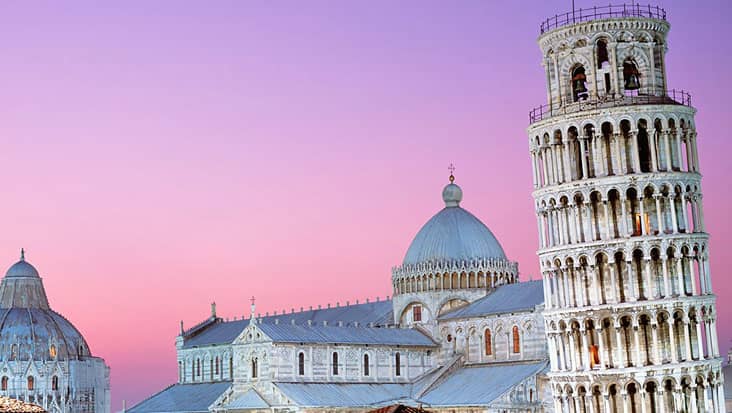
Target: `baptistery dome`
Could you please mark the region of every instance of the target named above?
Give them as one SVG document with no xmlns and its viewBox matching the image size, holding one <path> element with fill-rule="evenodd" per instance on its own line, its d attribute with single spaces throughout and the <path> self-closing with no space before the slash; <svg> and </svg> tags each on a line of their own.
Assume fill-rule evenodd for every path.
<svg viewBox="0 0 732 413">
<path fill-rule="evenodd" d="M 48 301 L 38 272 L 35 267 L 25 260 L 23 252 L 19 261 L 11 266 L 0 284 L 0 352 L 4 359 L 24 360 L 75 359 L 89 355 L 88 346 L 80 332 L 65 318 L 49 308 Z"/>
<path fill-rule="evenodd" d="M 435 263 L 449 261 L 467 261 L 477 259 L 506 259 L 504 251 L 500 244 L 488 227 L 477 218 L 459 205 L 462 199 L 462 189 L 454 183 L 450 183 L 443 190 L 443 200 L 446 206 L 428 221 L 417 234 L 408 249 L 402 265 L 413 265 L 421 263 Z"/>
<path fill-rule="evenodd" d="M 0 283 L 0 363 L 7 367 L 0 371 L 0 395 L 12 397 L 36 403 L 53 413 L 74 411 L 95 412 L 110 412 L 109 370 L 103 359 L 91 355 L 87 342 L 78 330 L 63 316 L 50 308 L 41 277 L 35 267 L 25 260 L 25 254 L 21 251 L 21 259 L 10 267 Z"/>
</svg>

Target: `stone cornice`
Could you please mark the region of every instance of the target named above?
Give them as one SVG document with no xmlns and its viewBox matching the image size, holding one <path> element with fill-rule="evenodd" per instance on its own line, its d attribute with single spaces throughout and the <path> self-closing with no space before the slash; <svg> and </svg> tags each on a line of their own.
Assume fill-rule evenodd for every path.
<svg viewBox="0 0 732 413">
<path fill-rule="evenodd" d="M 660 33 L 665 38 L 670 28 L 670 24 L 666 21 L 658 19 L 631 17 L 626 18 L 613 18 L 601 19 L 578 23 L 558 28 L 547 32 L 539 36 L 537 40 L 544 55 L 549 48 L 554 48 L 564 42 L 570 37 L 579 36 L 592 37 L 599 33 L 614 33 L 620 31 L 642 31 Z M 615 38 L 611 37 L 609 42 L 615 42 Z"/>
<path fill-rule="evenodd" d="M 395 280 L 403 277 L 416 276 L 438 273 L 443 273 L 496 272 L 508 272 L 516 275 L 518 271 L 518 263 L 501 259 L 476 259 L 474 260 L 449 260 L 433 262 L 434 261 L 416 264 L 410 264 L 399 266 L 392 268 L 392 279 Z"/>
</svg>

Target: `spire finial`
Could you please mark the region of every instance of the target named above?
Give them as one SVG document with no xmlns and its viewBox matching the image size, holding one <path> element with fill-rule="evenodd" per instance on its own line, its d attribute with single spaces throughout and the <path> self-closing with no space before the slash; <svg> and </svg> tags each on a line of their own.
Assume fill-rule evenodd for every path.
<svg viewBox="0 0 732 413">
<path fill-rule="evenodd" d="M 255 302 L 255 298 L 253 295 L 250 300 L 251 302 L 250 308 L 251 312 L 251 319 L 254 319 L 255 313 L 255 307 L 256 309 Z"/>
<path fill-rule="evenodd" d="M 21 248 L 21 255 L 20 259 L 21 261 L 25 261 L 25 253 L 24 248 Z"/>
<path fill-rule="evenodd" d="M 453 183 L 455 179 L 454 174 L 455 169 L 456 169 L 453 163 L 451 163 L 448 167 L 449 172 L 450 170 L 450 174 L 449 179 L 450 183 Z"/>
</svg>

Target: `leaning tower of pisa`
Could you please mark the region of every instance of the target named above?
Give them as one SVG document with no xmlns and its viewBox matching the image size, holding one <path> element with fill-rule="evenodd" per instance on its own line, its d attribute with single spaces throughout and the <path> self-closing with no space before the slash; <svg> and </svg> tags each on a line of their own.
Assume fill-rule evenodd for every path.
<svg viewBox="0 0 732 413">
<path fill-rule="evenodd" d="M 544 21 L 538 41 L 545 66 L 547 103 L 530 112 L 529 143 L 533 169 L 534 196 L 540 242 L 538 253 L 544 280 L 546 329 L 551 363 L 550 377 L 556 411 L 573 413 L 602 412 L 724 412 L 723 380 L 716 331 L 716 312 L 709 265 L 709 237 L 705 229 L 694 109 L 688 93 L 668 88 L 665 57 L 669 27 L 664 9 L 634 4 L 577 10 Z"/>
</svg>

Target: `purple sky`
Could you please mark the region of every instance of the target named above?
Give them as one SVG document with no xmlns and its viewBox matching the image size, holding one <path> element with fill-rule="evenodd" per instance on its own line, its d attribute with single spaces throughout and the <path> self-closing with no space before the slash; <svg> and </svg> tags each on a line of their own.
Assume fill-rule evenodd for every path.
<svg viewBox="0 0 732 413">
<path fill-rule="evenodd" d="M 537 233 L 531 198 L 531 170 L 525 133 L 528 110 L 545 102 L 544 74 L 536 41 L 541 20 L 570 8 L 570 1 L 371 1 L 249 1 L 3 2 L 0 6 L 0 92 L 0 170 L 3 208 L 0 217 L 0 259 L 8 266 L 16 261 L 21 246 L 41 272 L 53 307 L 71 319 L 87 338 L 94 353 L 104 357 L 112 367 L 113 409 L 120 409 L 123 398 L 131 405 L 175 380 L 174 338 L 181 318 L 190 326 L 206 317 L 213 299 L 224 317 L 248 314 L 248 297 L 256 295 L 261 312 L 390 295 L 390 267 L 399 264 L 414 234 L 442 205 L 439 193 L 447 178 L 447 164 L 455 162 L 457 181 L 465 192 L 463 205 L 484 221 L 498 237 L 509 257 L 519 262 L 523 280 L 537 275 Z M 707 227 L 712 237 L 712 276 L 719 302 L 720 348 L 727 349 L 732 338 L 732 286 L 724 262 L 732 236 L 729 215 L 732 142 L 728 138 L 732 79 L 727 68 L 732 67 L 732 1 L 663 1 L 672 24 L 667 59 L 669 87 L 691 91 L 696 108 Z M 578 0 L 577 7 L 594 5 Z"/>
</svg>

